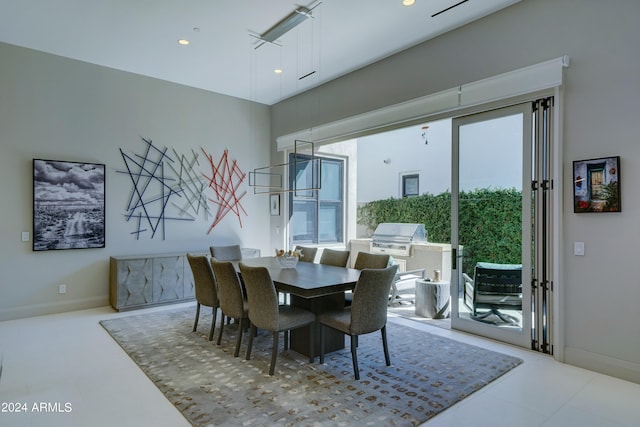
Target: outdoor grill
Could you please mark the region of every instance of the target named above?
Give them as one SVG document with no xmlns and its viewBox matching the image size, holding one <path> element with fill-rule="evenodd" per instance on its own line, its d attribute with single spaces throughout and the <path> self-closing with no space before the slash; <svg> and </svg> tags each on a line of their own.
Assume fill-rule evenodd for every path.
<svg viewBox="0 0 640 427">
<path fill-rule="evenodd" d="M 373 234 L 370 246 L 370 253 L 380 253 L 399 256 L 409 256 L 413 244 L 418 243 L 427 243 L 427 233 L 423 224 L 393 223 L 380 223 Z"/>
</svg>

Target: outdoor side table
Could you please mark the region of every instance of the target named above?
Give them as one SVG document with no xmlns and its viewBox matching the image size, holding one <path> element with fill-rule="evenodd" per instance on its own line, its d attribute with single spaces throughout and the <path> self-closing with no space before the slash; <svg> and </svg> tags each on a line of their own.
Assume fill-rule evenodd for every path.
<svg viewBox="0 0 640 427">
<path fill-rule="evenodd" d="M 415 307 L 415 314 L 422 317 L 440 319 L 449 317 L 450 311 L 450 283 L 445 281 L 434 282 L 425 280 L 416 280 Z"/>
</svg>

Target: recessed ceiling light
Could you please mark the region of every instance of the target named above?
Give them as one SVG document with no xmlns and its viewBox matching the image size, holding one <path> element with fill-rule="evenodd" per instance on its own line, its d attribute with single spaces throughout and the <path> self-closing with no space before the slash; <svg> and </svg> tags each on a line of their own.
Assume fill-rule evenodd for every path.
<svg viewBox="0 0 640 427">
<path fill-rule="evenodd" d="M 185 39 L 179 39 L 178 42 L 178 44 L 185 46 L 190 44 L 189 40 Z"/>
<path fill-rule="evenodd" d="M 276 74 L 280 74 L 283 73 L 283 70 L 279 68 L 275 68 L 277 69 L 274 69 L 274 73 Z"/>
<path fill-rule="evenodd" d="M 415 0 L 402 0 L 402 4 L 405 6 L 412 6 L 415 2 Z"/>
</svg>

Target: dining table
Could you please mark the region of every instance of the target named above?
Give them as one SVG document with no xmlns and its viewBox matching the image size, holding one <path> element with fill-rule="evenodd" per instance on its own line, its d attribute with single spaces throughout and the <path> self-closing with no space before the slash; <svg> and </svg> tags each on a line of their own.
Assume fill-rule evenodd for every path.
<svg viewBox="0 0 640 427">
<path fill-rule="evenodd" d="M 354 289 L 360 275 L 360 270 L 308 262 L 298 262 L 294 268 L 283 268 L 275 257 L 261 257 L 257 258 L 244 259 L 240 262 L 252 267 L 261 266 L 268 270 L 276 290 L 290 295 L 290 304 L 310 311 L 317 315 L 324 312 L 343 309 L 345 305 L 344 292 Z M 290 345 L 291 349 L 309 357 L 310 326 L 290 331 Z M 345 347 L 345 339 L 344 334 L 326 327 L 325 334 L 325 354 Z M 320 355 L 320 336 L 316 324 L 315 343 L 315 356 Z"/>
</svg>

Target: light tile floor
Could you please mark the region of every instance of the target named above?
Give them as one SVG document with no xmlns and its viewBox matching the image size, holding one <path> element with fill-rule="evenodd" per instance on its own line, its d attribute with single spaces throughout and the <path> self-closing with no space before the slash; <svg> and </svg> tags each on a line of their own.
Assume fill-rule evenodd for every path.
<svg viewBox="0 0 640 427">
<path fill-rule="evenodd" d="M 0 426 L 19 427 L 90 426 L 180 427 L 190 425 L 99 325 L 98 320 L 130 315 L 135 313 L 116 313 L 109 307 L 10 321 L 0 322 L 0 351 L 3 357 L 3 369 L 0 384 Z M 550 357 L 496 342 L 391 315 L 390 321 L 523 358 L 523 364 L 426 423 L 428 427 L 447 426 L 501 427 L 526 426 L 560 427 L 575 426 L 636 427 L 640 425 L 640 385 L 556 362 Z M 144 310 L 164 310 L 172 306 Z"/>
</svg>

